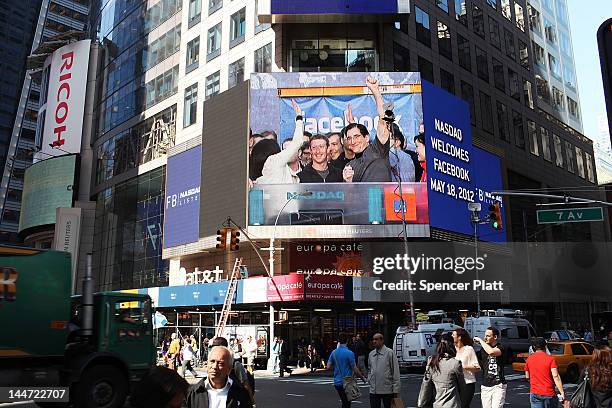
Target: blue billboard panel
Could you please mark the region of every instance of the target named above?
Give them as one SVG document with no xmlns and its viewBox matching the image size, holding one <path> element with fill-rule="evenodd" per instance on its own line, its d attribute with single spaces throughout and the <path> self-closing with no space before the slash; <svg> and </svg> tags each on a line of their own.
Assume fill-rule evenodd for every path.
<svg viewBox="0 0 612 408">
<path fill-rule="evenodd" d="M 474 228 L 470 220 L 470 214 L 467 207 L 469 202 L 481 202 L 483 211 L 480 217 L 486 217 L 489 206 L 495 201 L 504 207 L 501 198 L 492 196 L 491 191 L 502 190 L 501 162 L 498 157 L 472 146 L 470 114 L 468 103 L 426 81 L 422 81 L 423 93 L 423 109 L 425 134 L 426 172 L 430 218 L 430 226 L 455 232 L 470 235 L 474 233 Z M 505 241 L 505 233 L 493 230 L 489 225 L 482 225 L 479 230 L 479 235 L 483 240 L 501 242 Z"/>
<path fill-rule="evenodd" d="M 401 0 L 378 0 L 374 1 L 370 0 L 271 0 L 271 10 L 272 14 L 371 14 L 392 14 L 401 12 L 402 8 L 399 4 L 405 2 Z"/>
<path fill-rule="evenodd" d="M 228 289 L 229 281 L 221 281 L 212 283 L 177 286 L 160 287 L 158 301 L 156 306 L 161 307 L 193 306 L 210 305 L 219 305 L 224 303 L 225 297 Z M 236 303 L 242 303 L 243 284 L 239 281 L 234 299 Z"/>
<path fill-rule="evenodd" d="M 200 194 L 201 176 L 201 145 L 168 158 L 165 205 L 164 233 L 163 248 L 168 248 L 198 241 L 199 235 Z"/>
</svg>

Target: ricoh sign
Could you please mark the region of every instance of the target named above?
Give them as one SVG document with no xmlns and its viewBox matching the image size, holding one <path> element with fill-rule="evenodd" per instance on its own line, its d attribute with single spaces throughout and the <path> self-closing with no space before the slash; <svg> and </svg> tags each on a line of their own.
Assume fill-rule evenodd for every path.
<svg viewBox="0 0 612 408">
<path fill-rule="evenodd" d="M 91 40 L 83 40 L 65 46 L 55 51 L 45 62 L 46 81 L 48 90 L 46 108 L 40 108 L 46 112 L 44 116 L 45 120 L 42 141 L 42 152 L 48 154 L 80 153 L 88 70 L 90 46 Z"/>
</svg>

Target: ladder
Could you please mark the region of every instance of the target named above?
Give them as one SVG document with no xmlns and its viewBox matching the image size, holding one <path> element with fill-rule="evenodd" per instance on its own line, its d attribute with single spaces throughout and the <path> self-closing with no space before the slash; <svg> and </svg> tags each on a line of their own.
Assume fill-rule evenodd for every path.
<svg viewBox="0 0 612 408">
<path fill-rule="evenodd" d="M 240 276 L 240 272 L 242 265 L 242 258 L 236 258 L 234 266 L 231 274 L 229 279 L 229 283 L 225 298 L 223 307 L 220 319 L 217 325 L 215 337 L 219 337 L 223 335 L 231 310 L 231 308 L 236 290 L 237 286 L 237 281 Z"/>
</svg>

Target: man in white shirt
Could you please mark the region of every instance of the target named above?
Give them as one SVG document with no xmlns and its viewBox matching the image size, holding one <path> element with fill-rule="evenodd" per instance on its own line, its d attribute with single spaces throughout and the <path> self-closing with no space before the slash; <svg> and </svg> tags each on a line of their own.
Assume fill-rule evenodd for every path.
<svg viewBox="0 0 612 408">
<path fill-rule="evenodd" d="M 231 351 L 227 348 L 222 346 L 215 346 L 209 353 L 207 368 L 208 377 L 191 386 L 184 405 L 188 408 L 252 408 L 251 399 L 245 389 L 237 383 L 233 381 L 228 377 L 233 365 L 233 359 Z"/>
</svg>

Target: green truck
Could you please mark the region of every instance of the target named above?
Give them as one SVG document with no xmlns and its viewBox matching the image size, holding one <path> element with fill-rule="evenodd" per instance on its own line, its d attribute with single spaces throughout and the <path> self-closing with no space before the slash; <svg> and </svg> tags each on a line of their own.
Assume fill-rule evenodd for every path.
<svg viewBox="0 0 612 408">
<path fill-rule="evenodd" d="M 140 379 L 145 372 L 155 364 L 155 348 L 153 343 L 152 304 L 149 296 L 135 293 L 102 292 L 94 294 L 92 288 L 90 256 L 88 259 L 88 272 L 83 284 L 83 295 L 72 297 L 72 279 L 70 254 L 62 252 L 0 246 L 0 386 L 38 387 L 61 386 L 70 387 L 70 402 L 77 408 L 118 408 L 124 405 L 131 383 Z"/>
</svg>

